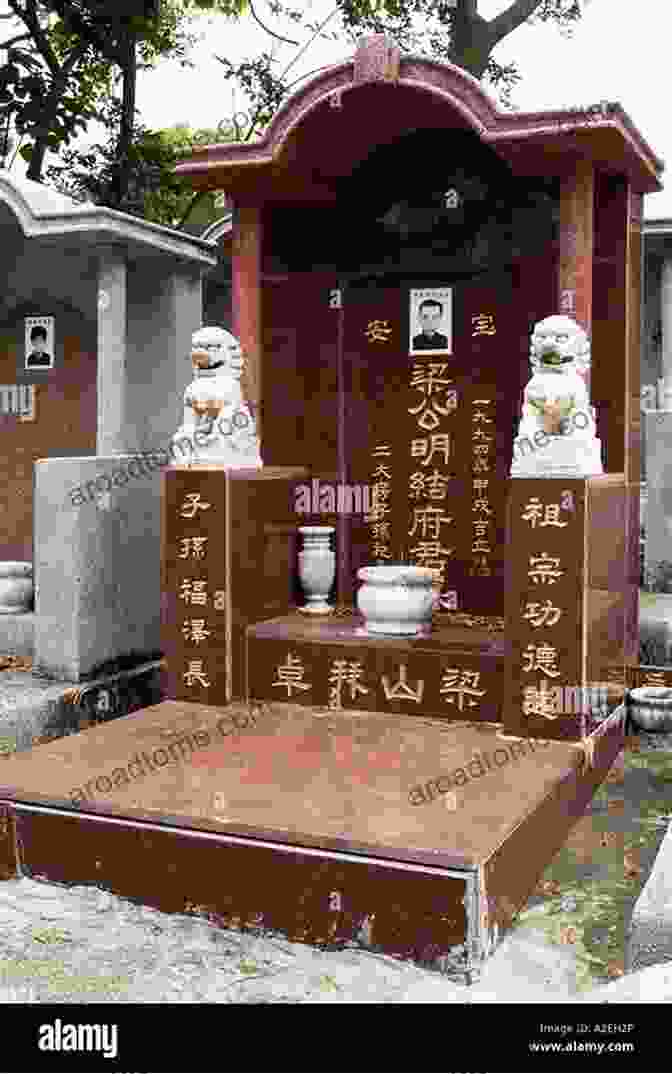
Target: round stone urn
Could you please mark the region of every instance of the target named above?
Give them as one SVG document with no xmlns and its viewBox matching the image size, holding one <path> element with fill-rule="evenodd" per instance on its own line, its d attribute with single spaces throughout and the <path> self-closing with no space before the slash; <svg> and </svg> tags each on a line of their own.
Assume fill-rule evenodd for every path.
<svg viewBox="0 0 672 1074">
<path fill-rule="evenodd" d="M 357 606 L 364 619 L 368 632 L 374 634 L 403 635 L 417 635 L 431 628 L 432 612 L 435 601 L 434 584 L 434 573 L 431 569 L 408 565 L 384 565 L 365 566 L 357 571 L 357 577 L 363 583 L 357 593 Z"/>
<path fill-rule="evenodd" d="M 651 733 L 667 733 L 672 732 L 672 689 L 667 687 L 646 686 L 629 690 L 628 707 L 632 722 L 641 730 Z"/>
<path fill-rule="evenodd" d="M 335 552 L 330 546 L 331 535 L 336 531 L 334 526 L 298 527 L 303 540 L 303 547 L 298 555 L 300 580 L 307 602 L 301 609 L 302 612 L 313 614 L 329 614 L 334 610 L 328 602 L 328 597 L 335 578 Z"/>
<path fill-rule="evenodd" d="M 30 562 L 0 561 L 0 614 L 20 614 L 32 611 L 34 591 L 33 576 L 33 564 Z"/>
</svg>

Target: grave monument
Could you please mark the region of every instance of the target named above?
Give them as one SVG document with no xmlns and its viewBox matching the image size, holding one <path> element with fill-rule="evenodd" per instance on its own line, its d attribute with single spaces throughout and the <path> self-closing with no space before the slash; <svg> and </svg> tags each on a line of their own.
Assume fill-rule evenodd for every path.
<svg viewBox="0 0 672 1074">
<path fill-rule="evenodd" d="M 168 753 L 171 736 L 203 735 L 206 752 L 132 787 L 101 791 L 94 810 L 124 816 L 117 826 L 97 822 L 81 793 L 66 819 L 26 815 L 26 769 L 5 761 L 5 781 L 12 775 L 20 838 L 3 850 L 11 870 L 21 846 L 46 876 L 60 868 L 60 847 L 76 844 L 82 874 L 174 909 L 198 902 L 226 922 L 273 928 L 310 943 L 353 941 L 473 979 L 607 774 L 624 743 L 624 694 L 637 662 L 639 455 L 639 282 L 642 194 L 659 189 L 660 163 L 620 105 L 530 115 L 499 112 L 473 77 L 450 65 L 402 53 L 384 36 L 363 40 L 353 57 L 320 73 L 285 101 L 259 143 L 200 148 L 177 168 L 197 189 L 224 190 L 235 206 L 233 249 L 234 327 L 245 357 L 264 466 L 233 467 L 225 460 L 169 468 L 163 478 L 162 618 L 168 700 L 133 718 L 123 738 L 98 745 L 101 771 L 138 749 L 153 728 Z M 369 631 L 355 607 L 358 571 L 390 564 L 430 570 L 428 629 L 387 635 Z M 300 526 L 335 528 L 336 594 L 333 614 L 303 615 L 297 564 Z M 295 514 L 295 488 L 308 479 L 372 486 L 369 512 Z M 561 476 L 511 476 L 515 436 L 544 414 L 561 465 L 580 464 Z M 93 745 L 66 770 L 44 761 L 32 775 L 38 799 L 63 802 L 66 778 L 88 793 L 84 769 L 95 763 Z M 559 375 L 543 370 L 546 343 L 529 386 L 529 339 L 536 332 L 573 371 Z M 142 819 L 142 849 L 130 872 L 114 841 Z M 580 444 L 561 424 L 578 404 L 597 418 Z M 565 700 L 601 684 L 604 711 Z M 591 338 L 590 386 L 581 377 L 581 343 Z M 43 833 L 38 852 L 24 833 L 30 824 Z M 558 312 L 576 324 L 558 341 Z M 442 170 L 417 167 L 440 156 Z"/>
</svg>

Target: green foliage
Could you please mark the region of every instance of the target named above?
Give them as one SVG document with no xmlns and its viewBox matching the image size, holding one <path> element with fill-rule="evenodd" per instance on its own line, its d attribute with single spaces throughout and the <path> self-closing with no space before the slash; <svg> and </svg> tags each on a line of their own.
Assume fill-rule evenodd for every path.
<svg viewBox="0 0 672 1074">
<path fill-rule="evenodd" d="M 212 144 L 223 140 L 219 132 L 208 129 L 193 130 L 183 123 L 163 131 L 152 131 L 139 124 L 135 126 L 133 139 L 128 155 L 128 180 L 121 203 L 118 196 L 119 161 L 116 154 L 116 134 L 121 106 L 118 101 L 109 101 L 100 116 L 108 135 L 107 139 L 85 148 L 67 148 L 61 152 L 60 160 L 47 168 L 47 178 L 60 192 L 77 201 L 88 200 L 166 225 L 175 227 L 182 223 L 195 199 L 191 183 L 175 174 L 174 168 L 178 159 L 187 155 L 193 146 Z M 216 195 L 210 194 L 200 200 L 200 217 L 204 225 L 219 215 Z"/>
</svg>

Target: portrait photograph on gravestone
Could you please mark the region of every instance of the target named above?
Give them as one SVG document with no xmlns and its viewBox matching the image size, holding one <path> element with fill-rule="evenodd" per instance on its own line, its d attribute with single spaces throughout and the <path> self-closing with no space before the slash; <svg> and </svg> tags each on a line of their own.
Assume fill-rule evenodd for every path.
<svg viewBox="0 0 672 1074">
<path fill-rule="evenodd" d="M 24 318 L 24 330 L 25 370 L 50 370 L 54 368 L 55 328 L 55 318 L 51 316 L 37 316 Z"/>
<path fill-rule="evenodd" d="M 447 288 L 410 289 L 409 314 L 410 318 L 409 351 L 410 356 L 419 355 L 450 355 L 452 351 L 452 290 Z"/>
</svg>

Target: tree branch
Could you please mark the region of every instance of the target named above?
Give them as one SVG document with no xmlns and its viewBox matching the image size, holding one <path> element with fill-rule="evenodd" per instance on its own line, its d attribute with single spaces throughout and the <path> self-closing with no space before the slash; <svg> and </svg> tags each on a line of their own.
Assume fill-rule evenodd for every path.
<svg viewBox="0 0 672 1074">
<path fill-rule="evenodd" d="M 493 46 L 529 19 L 536 9 L 541 6 L 542 0 L 514 0 L 509 7 L 487 23 L 489 35 Z"/>
<path fill-rule="evenodd" d="M 15 0 L 8 0 L 9 5 L 14 13 L 27 27 L 31 36 L 53 75 L 58 74 L 60 67 L 58 60 L 40 23 L 37 11 L 37 0 L 26 0 L 25 10 L 20 9 Z"/>
<path fill-rule="evenodd" d="M 250 12 L 253 18 L 264 31 L 281 42 L 287 43 L 298 47 L 299 42 L 294 41 L 283 37 L 271 30 L 266 26 L 264 24 L 257 15 L 255 11 L 251 0 L 249 0 L 249 6 Z"/>
<path fill-rule="evenodd" d="M 26 32 L 26 33 L 18 35 L 12 38 L 7 41 L 0 43 L 0 49 L 7 49 L 18 42 L 27 39 L 31 38 L 30 32 Z"/>
</svg>

